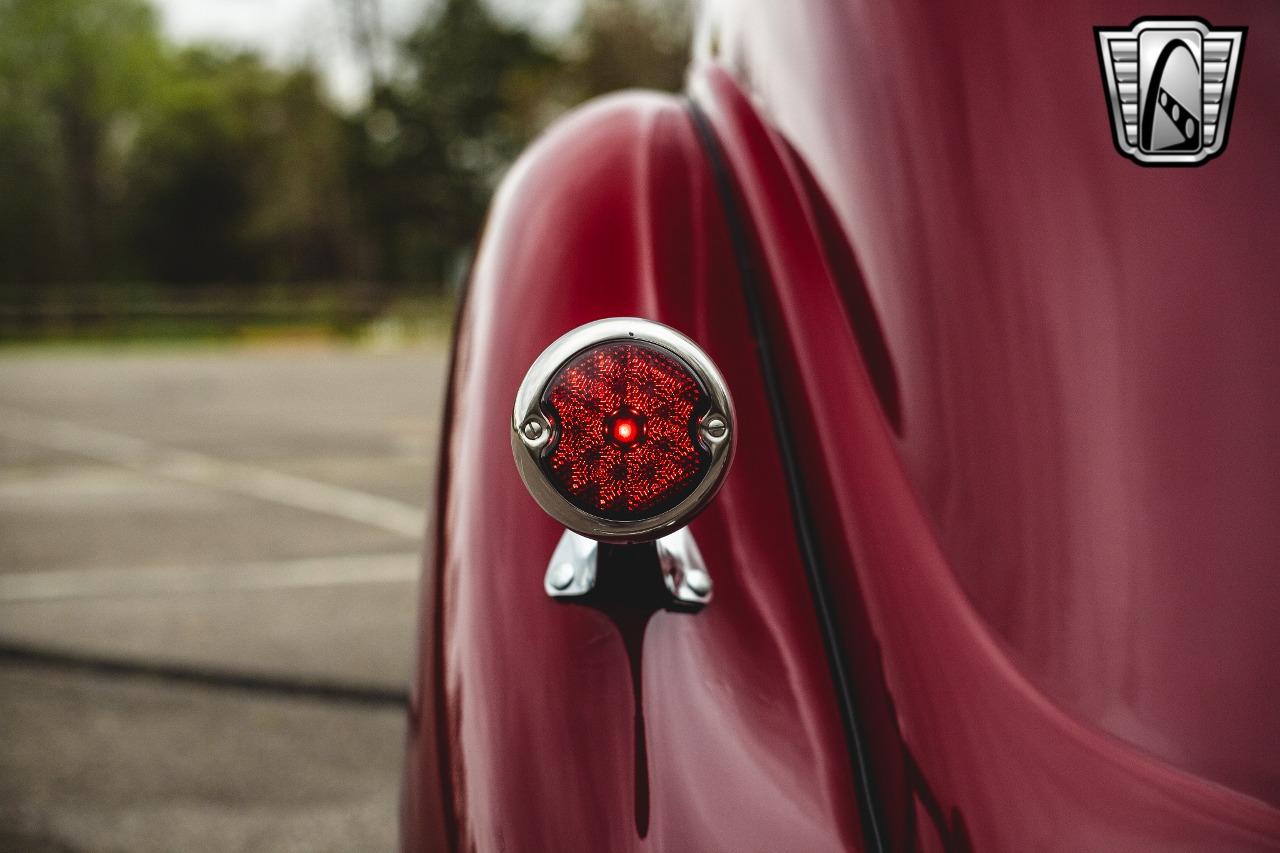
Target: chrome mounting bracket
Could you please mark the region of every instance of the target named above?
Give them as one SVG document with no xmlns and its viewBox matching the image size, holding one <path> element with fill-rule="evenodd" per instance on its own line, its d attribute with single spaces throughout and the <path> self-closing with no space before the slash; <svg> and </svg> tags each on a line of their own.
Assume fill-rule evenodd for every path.
<svg viewBox="0 0 1280 853">
<path fill-rule="evenodd" d="M 651 542 L 609 546 L 566 529 L 553 553 L 544 580 L 544 591 L 553 599 L 587 599 L 596 591 L 599 575 L 610 570 L 610 564 L 619 562 L 619 556 L 634 557 L 648 552 L 654 557 L 669 599 L 667 609 L 689 612 L 700 610 L 711 601 L 713 582 L 691 533 L 686 526 Z"/>
</svg>

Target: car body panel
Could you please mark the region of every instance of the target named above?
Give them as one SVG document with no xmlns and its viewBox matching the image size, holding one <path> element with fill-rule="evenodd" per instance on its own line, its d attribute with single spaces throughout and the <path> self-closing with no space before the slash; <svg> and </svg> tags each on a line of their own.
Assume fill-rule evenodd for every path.
<svg viewBox="0 0 1280 853">
<path fill-rule="evenodd" d="M 1184 772 L 1074 718 L 1052 703 L 1026 678 L 960 586 L 902 461 L 897 439 L 856 338 L 844 295 L 823 249 L 817 218 L 806 202 L 805 180 L 783 139 L 761 122 L 748 98 L 724 70 L 709 66 L 694 78 L 693 97 L 709 118 L 738 182 L 745 214 L 756 228 L 762 264 L 771 283 L 765 303 L 789 415 L 806 441 L 797 445 L 805 483 L 821 536 L 821 552 L 848 637 L 846 653 L 856 664 L 864 716 L 881 721 L 866 733 L 875 759 L 888 849 L 1238 850 L 1271 849 L 1280 843 L 1280 813 L 1263 802 Z M 905 790 L 882 784 L 891 774 L 909 780 Z M 880 692 L 893 712 L 888 721 L 875 705 Z"/>
<path fill-rule="evenodd" d="M 762 113 L 814 177 L 855 254 L 885 334 L 902 395 L 903 429 L 895 443 L 936 536 L 968 597 L 1036 685 L 1072 714 L 1189 771 L 1280 805 L 1280 715 L 1258 710 L 1280 707 L 1279 573 L 1280 527 L 1271 522 L 1280 508 L 1280 396 L 1274 392 L 1280 325 L 1280 170 L 1277 165 L 1280 6 L 1259 2 L 1210 2 L 1171 9 L 1141 4 L 909 2 L 779 4 L 751 1 L 710 5 L 703 36 Z M 1250 27 L 1225 153 L 1200 168 L 1141 168 L 1114 151 L 1093 31 L 1153 14 L 1195 14 L 1213 25 Z"/>
<path fill-rule="evenodd" d="M 707 3 L 690 88 L 694 112 L 674 99 L 635 93 L 593 105 L 559 124 L 516 165 L 494 202 L 459 327 L 433 558 L 428 563 L 403 815 L 408 850 L 1280 850 L 1279 613 L 1279 398 L 1273 390 L 1280 349 L 1278 109 L 1280 6 L 1223 2 L 1188 10 L 1219 25 L 1251 27 L 1226 153 L 1199 169 L 1144 169 L 1115 152 L 1092 31 L 1160 10 L 1126 4 L 764 2 Z M 668 323 L 702 344 L 726 375 L 738 409 L 740 450 L 721 494 L 691 526 L 717 585 L 705 611 L 630 620 L 545 598 L 541 578 L 561 530 L 525 494 L 508 451 L 510 405 L 526 367 L 558 335 L 591 320 L 630 314 Z"/>
<path fill-rule="evenodd" d="M 845 740 L 793 530 L 776 446 L 721 205 L 686 107 L 675 98 L 632 93 L 592 105 L 556 127 L 518 163 L 497 198 L 478 255 L 459 329 L 433 590 L 424 606 L 424 624 L 440 627 L 423 638 L 424 672 L 435 667 L 415 692 L 410 751 L 412 798 L 431 797 L 433 768 L 440 772 L 452 845 L 478 850 L 856 850 L 860 834 Z M 690 526 L 715 583 L 714 604 L 699 614 L 663 613 L 631 619 L 549 599 L 542 578 L 562 529 L 540 510 L 521 484 L 509 448 L 511 404 L 524 373 L 543 348 L 575 326 L 608 316 L 638 316 L 666 323 L 693 337 L 719 365 L 733 393 L 739 423 L 737 458 L 715 502 Z M 428 850 L 433 811 L 406 804 L 405 847 Z M 637 704 L 644 710 L 639 742 L 633 717 Z"/>
</svg>

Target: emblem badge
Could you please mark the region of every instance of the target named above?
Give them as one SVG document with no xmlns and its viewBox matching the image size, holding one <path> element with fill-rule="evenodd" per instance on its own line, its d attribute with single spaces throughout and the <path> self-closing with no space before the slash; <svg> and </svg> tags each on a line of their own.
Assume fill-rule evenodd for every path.
<svg viewBox="0 0 1280 853">
<path fill-rule="evenodd" d="M 1224 151 L 1247 28 L 1213 28 L 1200 19 L 1143 18 L 1127 29 L 1094 28 L 1116 146 L 1121 154 L 1145 166 L 1198 166 Z"/>
</svg>

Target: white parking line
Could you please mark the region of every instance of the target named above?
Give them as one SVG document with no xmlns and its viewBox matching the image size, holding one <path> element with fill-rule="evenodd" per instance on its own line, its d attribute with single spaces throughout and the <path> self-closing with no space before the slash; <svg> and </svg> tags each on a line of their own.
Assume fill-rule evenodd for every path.
<svg viewBox="0 0 1280 853">
<path fill-rule="evenodd" d="M 245 495 L 280 504 L 361 523 L 417 540 L 424 531 L 424 509 L 387 498 L 283 473 L 255 465 L 224 460 L 199 453 L 167 447 L 135 437 L 54 418 L 40 416 L 0 406 L 0 435 L 52 449 L 72 453 L 142 472 Z"/>
<path fill-rule="evenodd" d="M 316 558 L 200 567 L 108 568 L 0 574 L 0 603 L 27 602 L 72 599 L 201 593 L 235 590 L 259 590 L 409 582 L 417 581 L 420 556 L 415 552 Z"/>
</svg>

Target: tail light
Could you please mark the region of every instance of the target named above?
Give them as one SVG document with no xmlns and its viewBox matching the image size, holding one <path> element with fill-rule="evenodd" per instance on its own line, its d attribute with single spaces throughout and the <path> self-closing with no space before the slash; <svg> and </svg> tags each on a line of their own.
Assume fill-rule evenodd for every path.
<svg viewBox="0 0 1280 853">
<path fill-rule="evenodd" d="M 539 505 L 571 531 L 602 541 L 624 542 L 656 539 L 685 525 L 713 498 L 726 472 L 735 443 L 732 403 L 721 374 L 704 352 L 687 337 L 661 324 L 633 318 L 612 318 L 582 326 L 561 337 L 538 357 L 519 388 L 513 418 L 513 450 L 522 479 Z"/>
</svg>

